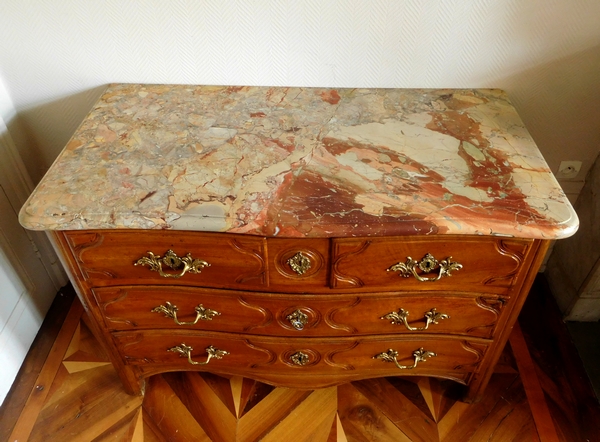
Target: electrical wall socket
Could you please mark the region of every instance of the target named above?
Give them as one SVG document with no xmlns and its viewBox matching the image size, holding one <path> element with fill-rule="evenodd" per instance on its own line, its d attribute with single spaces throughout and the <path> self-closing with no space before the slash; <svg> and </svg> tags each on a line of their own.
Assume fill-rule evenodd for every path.
<svg viewBox="0 0 600 442">
<path fill-rule="evenodd" d="M 558 171 L 555 178 L 562 179 L 569 179 L 576 178 L 582 166 L 582 161 L 562 161 L 559 166 Z"/>
</svg>

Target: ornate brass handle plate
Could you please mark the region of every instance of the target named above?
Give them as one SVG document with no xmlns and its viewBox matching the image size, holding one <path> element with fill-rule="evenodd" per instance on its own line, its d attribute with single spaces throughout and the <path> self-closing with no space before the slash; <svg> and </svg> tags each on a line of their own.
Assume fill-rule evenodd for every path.
<svg viewBox="0 0 600 442">
<path fill-rule="evenodd" d="M 306 365 L 310 362 L 309 360 L 309 356 L 306 354 L 300 351 L 301 352 L 297 352 L 290 356 L 290 360 L 296 365 L 302 366 Z"/>
<path fill-rule="evenodd" d="M 291 267 L 294 272 L 300 276 L 307 272 L 311 267 L 310 259 L 305 255 L 299 252 L 292 257 L 287 260 L 287 264 Z"/>
<path fill-rule="evenodd" d="M 413 331 L 418 331 L 427 330 L 430 324 L 438 324 L 438 320 L 448 319 L 451 317 L 444 313 L 437 312 L 436 308 L 433 308 L 426 312 L 424 316 L 426 323 L 424 327 L 412 327 L 408 324 L 408 320 L 409 312 L 401 308 L 396 312 L 391 312 L 381 317 L 380 319 L 387 319 L 391 321 L 391 324 L 403 324 L 408 330 Z"/>
<path fill-rule="evenodd" d="M 408 256 L 405 263 L 400 262 L 387 269 L 387 271 L 400 271 L 400 276 L 407 277 L 414 276 L 419 282 L 432 282 L 440 280 L 443 276 L 452 276 L 451 272 L 462 269 L 463 265 L 457 262 L 453 261 L 451 256 L 438 262 L 429 252 L 419 261 L 417 261 Z M 431 272 L 439 265 L 439 271 L 437 277 L 429 278 L 425 278 L 418 274 L 416 270 L 417 267 L 426 274 Z"/>
<path fill-rule="evenodd" d="M 414 362 L 412 366 L 404 366 L 399 364 L 397 360 L 398 352 L 392 349 L 390 349 L 386 352 L 375 355 L 372 359 L 380 359 L 386 362 L 394 362 L 398 368 L 402 370 L 407 369 L 412 369 L 416 368 L 419 362 L 426 362 L 427 358 L 437 356 L 437 354 L 433 352 L 425 350 L 421 347 L 413 352 Z"/>
<path fill-rule="evenodd" d="M 298 309 L 286 317 L 287 321 L 297 330 L 301 330 L 305 327 L 308 322 L 308 316 L 300 310 Z"/>
<path fill-rule="evenodd" d="M 185 257 L 178 257 L 172 250 L 168 250 L 164 257 L 156 256 L 151 251 L 147 252 L 149 256 L 138 259 L 135 265 L 149 266 L 151 271 L 157 271 L 162 277 L 169 278 L 179 278 L 188 272 L 196 274 L 199 274 L 204 267 L 210 266 L 210 264 L 203 260 L 193 258 L 189 252 Z M 178 273 L 165 273 L 163 270 L 163 264 L 174 270 L 182 270 Z"/>
<path fill-rule="evenodd" d="M 205 349 L 205 350 L 208 355 L 206 361 L 202 362 L 193 361 L 191 354 L 193 350 L 192 346 L 187 346 L 184 342 L 181 345 L 173 347 L 167 350 L 172 352 L 177 353 L 182 357 L 187 357 L 189 363 L 193 365 L 204 365 L 208 364 L 211 358 L 220 359 L 224 356 L 230 353 L 224 350 L 217 349 L 211 345 Z"/>
<path fill-rule="evenodd" d="M 167 301 L 164 305 L 160 305 L 152 309 L 151 312 L 163 313 L 165 317 L 172 318 L 177 325 L 194 325 L 200 320 L 204 320 L 208 321 L 213 319 L 213 317 L 221 315 L 221 313 L 211 309 L 204 308 L 202 303 L 195 307 L 196 317 L 193 322 L 182 322 L 178 320 L 177 315 L 178 308 L 174 305 Z"/>
</svg>

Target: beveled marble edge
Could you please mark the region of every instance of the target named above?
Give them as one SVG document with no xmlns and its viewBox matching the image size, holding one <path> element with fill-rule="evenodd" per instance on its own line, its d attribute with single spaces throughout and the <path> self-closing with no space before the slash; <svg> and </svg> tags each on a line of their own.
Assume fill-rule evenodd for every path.
<svg viewBox="0 0 600 442">
<path fill-rule="evenodd" d="M 169 229 L 226 232 L 271 236 L 316 237 L 433 234 L 463 234 L 555 239 L 571 236 L 578 228 L 578 218 L 505 94 L 498 90 L 401 90 L 201 87 L 181 85 L 111 85 L 81 125 L 19 214 L 22 226 L 35 230 L 126 229 Z"/>
</svg>

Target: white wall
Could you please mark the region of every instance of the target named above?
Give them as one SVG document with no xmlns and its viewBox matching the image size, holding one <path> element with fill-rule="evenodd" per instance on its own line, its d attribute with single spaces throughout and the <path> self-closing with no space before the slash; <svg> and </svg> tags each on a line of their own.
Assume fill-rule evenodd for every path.
<svg viewBox="0 0 600 442">
<path fill-rule="evenodd" d="M 500 87 L 506 89 L 555 172 L 561 160 L 583 160 L 585 165 L 575 182 L 563 182 L 567 192 L 576 197 L 587 170 L 600 150 L 600 105 L 600 24 L 600 0 L 167 0 L 124 1 L 118 0 L 3 0 L 0 16 L 0 70 L 19 116 L 8 124 L 32 179 L 37 182 L 69 138 L 99 94 L 98 86 L 111 82 L 131 82 L 358 87 Z"/>
<path fill-rule="evenodd" d="M 46 237 L 41 232 L 28 232 L 19 225 L 17 214 L 33 187 L 5 125 L 3 116 L 14 116 L 15 111 L 0 78 L 0 403 L 2 403 L 34 339 L 47 311 L 59 288 L 68 281 Z"/>
</svg>

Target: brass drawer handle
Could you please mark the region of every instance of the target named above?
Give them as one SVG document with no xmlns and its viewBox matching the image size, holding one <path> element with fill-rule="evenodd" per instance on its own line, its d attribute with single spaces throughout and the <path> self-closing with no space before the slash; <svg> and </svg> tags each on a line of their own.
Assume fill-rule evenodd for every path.
<svg viewBox="0 0 600 442">
<path fill-rule="evenodd" d="M 164 305 L 160 305 L 152 309 L 151 312 L 163 313 L 165 317 L 172 318 L 177 325 L 194 325 L 200 320 L 212 320 L 213 317 L 221 315 L 221 313 L 211 309 L 204 308 L 202 303 L 195 307 L 196 315 L 196 319 L 192 322 L 182 322 L 178 320 L 177 315 L 178 308 L 174 305 L 167 301 Z"/>
<path fill-rule="evenodd" d="M 149 266 L 151 271 L 157 271 L 162 277 L 169 278 L 179 278 L 189 271 L 190 273 L 199 274 L 204 267 L 210 266 L 210 264 L 203 260 L 193 258 L 189 252 L 185 257 L 178 257 L 172 250 L 168 250 L 164 257 L 156 256 L 151 251 L 147 252 L 149 256 L 140 258 L 134 265 Z M 163 264 L 174 270 L 178 270 L 182 266 L 180 273 L 165 273 L 162 268 Z"/>
<path fill-rule="evenodd" d="M 387 269 L 387 271 L 399 271 L 401 276 L 406 277 L 410 277 L 411 273 L 419 282 L 433 282 L 438 280 L 445 276 L 452 276 L 450 272 L 462 269 L 463 265 L 457 262 L 453 261 L 451 256 L 438 262 L 429 252 L 422 259 L 421 261 L 417 261 L 408 256 L 405 263 L 400 262 Z M 439 272 L 437 277 L 429 278 L 424 278 L 417 273 L 416 268 L 417 267 L 425 273 L 429 273 L 437 267 L 439 266 Z"/>
<path fill-rule="evenodd" d="M 287 260 L 287 264 L 291 267 L 294 272 L 300 276 L 307 272 L 311 267 L 310 258 L 300 252 L 298 252 L 292 257 Z"/>
<path fill-rule="evenodd" d="M 394 362 L 398 368 L 402 370 L 407 369 L 412 369 L 416 367 L 419 362 L 426 362 L 427 358 L 437 356 L 436 353 L 429 351 L 425 350 L 421 347 L 413 352 L 414 362 L 412 366 L 403 366 L 398 363 L 397 358 L 398 352 L 392 349 L 390 349 L 386 352 L 375 355 L 372 359 L 380 359 L 386 362 Z"/>
<path fill-rule="evenodd" d="M 426 312 L 424 316 L 426 323 L 424 327 L 412 327 L 408 324 L 408 320 L 409 312 L 401 308 L 396 312 L 391 312 L 381 317 L 380 319 L 387 319 L 391 321 L 391 324 L 403 324 L 408 330 L 413 331 L 418 331 L 427 330 L 430 324 L 439 324 L 438 320 L 448 319 L 451 317 L 444 313 L 437 312 L 436 308 L 433 308 Z"/>
<path fill-rule="evenodd" d="M 297 330 L 301 330 L 305 327 L 308 322 L 308 316 L 304 313 L 298 309 L 291 314 L 286 317 L 287 321 Z"/>
<path fill-rule="evenodd" d="M 199 362 L 193 361 L 191 355 L 193 348 L 183 343 L 181 345 L 173 347 L 167 350 L 175 353 L 179 353 L 180 357 L 187 357 L 190 364 L 195 365 L 204 365 L 208 364 L 211 358 L 220 359 L 224 356 L 230 353 L 224 350 L 217 349 L 211 345 L 205 349 L 208 355 L 205 362 Z"/>
<path fill-rule="evenodd" d="M 298 352 L 290 356 L 290 360 L 296 365 L 302 366 L 306 365 L 310 362 L 309 360 L 309 356 L 306 354 L 302 352 Z"/>
</svg>

